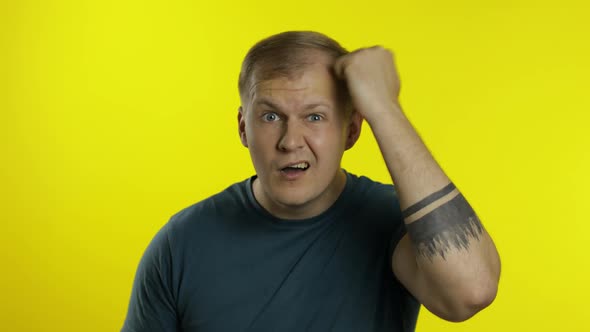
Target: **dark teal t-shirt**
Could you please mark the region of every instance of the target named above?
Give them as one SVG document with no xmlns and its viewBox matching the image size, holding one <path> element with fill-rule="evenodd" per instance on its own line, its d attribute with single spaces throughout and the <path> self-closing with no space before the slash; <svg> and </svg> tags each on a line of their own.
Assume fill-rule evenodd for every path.
<svg viewBox="0 0 590 332">
<path fill-rule="evenodd" d="M 348 173 L 345 188 L 335 203 L 321 215 L 305 220 L 284 220 L 276 218 L 263 209 L 254 198 L 251 187 L 254 177 L 233 185 L 220 193 L 180 211 L 156 234 L 143 255 L 136 273 L 123 332 L 166 331 L 206 332 L 241 331 L 388 331 L 414 331 L 420 304 L 394 277 L 391 267 L 392 250 L 406 232 L 394 186 L 379 183 Z"/>
</svg>

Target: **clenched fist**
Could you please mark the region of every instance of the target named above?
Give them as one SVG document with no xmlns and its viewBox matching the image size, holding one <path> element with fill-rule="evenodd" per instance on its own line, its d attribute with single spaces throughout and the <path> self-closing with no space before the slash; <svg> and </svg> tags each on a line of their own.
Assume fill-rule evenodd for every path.
<svg viewBox="0 0 590 332">
<path fill-rule="evenodd" d="M 385 113 L 390 112 L 392 108 L 399 108 L 399 103 L 398 98 L 400 90 L 400 83 L 397 71 L 395 66 L 393 52 L 380 46 L 374 47 L 360 49 L 343 56 L 337 59 L 334 64 L 334 71 L 337 77 L 346 81 L 355 109 L 371 124 L 379 120 L 380 116 Z"/>
</svg>

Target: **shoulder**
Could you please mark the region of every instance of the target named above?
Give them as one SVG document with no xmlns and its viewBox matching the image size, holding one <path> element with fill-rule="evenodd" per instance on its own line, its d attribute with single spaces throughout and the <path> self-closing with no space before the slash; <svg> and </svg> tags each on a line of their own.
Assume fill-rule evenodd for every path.
<svg viewBox="0 0 590 332">
<path fill-rule="evenodd" d="M 368 223 L 375 226 L 378 231 L 389 233 L 393 232 L 397 234 L 402 232 L 404 228 L 403 220 L 398 198 L 394 185 L 390 184 L 385 184 L 371 179 L 365 176 L 353 176 L 353 183 L 354 201 L 358 203 L 357 214 L 358 218 L 365 225 Z"/>
<path fill-rule="evenodd" d="M 173 214 L 165 224 L 156 232 L 145 251 L 142 265 L 147 269 L 150 265 L 159 266 L 158 269 L 176 272 L 182 270 L 181 266 L 204 246 L 212 241 L 218 240 L 226 226 L 225 220 L 231 219 L 243 212 L 244 207 L 240 196 L 241 187 L 246 181 L 232 185 L 218 193 L 184 208 Z"/>
<path fill-rule="evenodd" d="M 222 218 L 238 215 L 246 208 L 248 198 L 246 190 L 249 180 L 244 181 L 233 184 L 222 191 L 182 209 L 171 216 L 166 226 L 168 227 L 170 232 L 177 233 L 181 233 L 194 226 Z"/>
<path fill-rule="evenodd" d="M 393 184 L 386 184 L 373 180 L 366 176 L 360 176 L 352 175 L 354 183 L 354 191 L 357 195 L 362 196 L 363 200 L 367 206 L 373 209 L 378 209 L 395 210 L 399 209 L 399 202 L 395 187 Z"/>
</svg>

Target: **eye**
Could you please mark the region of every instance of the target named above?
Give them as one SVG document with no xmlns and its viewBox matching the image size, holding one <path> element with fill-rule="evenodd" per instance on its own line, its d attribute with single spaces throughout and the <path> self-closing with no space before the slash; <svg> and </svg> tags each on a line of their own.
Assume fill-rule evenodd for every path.
<svg viewBox="0 0 590 332">
<path fill-rule="evenodd" d="M 312 114 L 308 116 L 308 120 L 314 122 L 320 121 L 322 120 L 322 116 L 318 114 Z"/>
<path fill-rule="evenodd" d="M 263 120 L 266 122 L 273 122 L 278 120 L 279 118 L 279 117 L 276 113 L 272 112 L 270 112 L 263 115 Z"/>
</svg>

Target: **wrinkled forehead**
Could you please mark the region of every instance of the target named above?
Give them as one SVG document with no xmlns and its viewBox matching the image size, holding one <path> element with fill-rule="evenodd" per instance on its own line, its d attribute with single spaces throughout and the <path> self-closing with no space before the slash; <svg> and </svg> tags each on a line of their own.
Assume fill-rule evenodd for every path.
<svg viewBox="0 0 590 332">
<path fill-rule="evenodd" d="M 282 76 L 270 79 L 258 81 L 252 87 L 249 100 L 251 106 L 255 106 L 262 102 L 268 102 L 285 107 L 299 108 L 310 103 L 327 105 L 331 108 L 337 108 L 339 98 L 335 80 L 328 67 L 321 65 L 314 65 L 306 68 L 295 74 L 287 76 Z"/>
<path fill-rule="evenodd" d="M 259 63 L 254 67 L 249 79 L 247 91 L 245 91 L 245 97 L 251 100 L 256 96 L 264 92 L 271 92 L 272 89 L 276 89 L 280 86 L 290 86 L 295 88 L 304 84 L 308 85 L 313 83 L 328 84 L 334 83 L 335 77 L 333 74 L 333 65 L 335 58 L 321 51 L 309 50 L 291 58 L 289 62 L 277 63 Z"/>
</svg>

